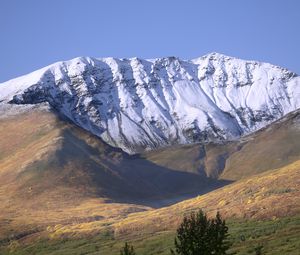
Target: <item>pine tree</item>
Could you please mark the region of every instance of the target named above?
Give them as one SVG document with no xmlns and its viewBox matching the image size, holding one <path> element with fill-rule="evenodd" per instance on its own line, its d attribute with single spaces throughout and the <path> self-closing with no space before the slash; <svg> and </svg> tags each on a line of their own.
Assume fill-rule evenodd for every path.
<svg viewBox="0 0 300 255">
<path fill-rule="evenodd" d="M 226 254 L 226 252 L 231 246 L 231 244 L 228 240 L 229 235 L 228 232 L 228 228 L 226 225 L 225 220 L 222 220 L 221 216 L 219 212 L 217 212 L 216 217 L 216 218 L 211 220 L 211 224 L 212 234 L 211 239 L 213 243 L 212 247 L 216 250 L 213 254 L 220 255 Z"/>
<path fill-rule="evenodd" d="M 121 249 L 120 254 L 121 255 L 136 255 L 135 251 L 134 250 L 133 246 L 127 244 L 129 243 L 125 242 L 125 244 L 123 248 Z"/>
<path fill-rule="evenodd" d="M 206 214 L 201 210 L 197 213 L 192 213 L 188 216 L 184 217 L 183 221 L 177 230 L 177 235 L 174 242 L 175 244 L 175 251 L 171 250 L 171 254 L 186 255 L 226 255 L 228 250 L 231 246 L 227 239 L 229 238 L 228 229 L 224 220 L 222 220 L 221 216 L 218 212 L 214 219 L 208 219 Z"/>
</svg>

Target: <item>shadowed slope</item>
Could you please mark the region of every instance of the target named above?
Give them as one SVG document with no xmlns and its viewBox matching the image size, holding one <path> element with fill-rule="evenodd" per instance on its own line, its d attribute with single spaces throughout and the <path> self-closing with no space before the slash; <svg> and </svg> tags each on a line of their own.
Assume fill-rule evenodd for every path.
<svg viewBox="0 0 300 255">
<path fill-rule="evenodd" d="M 36 108 L 21 115 L 12 116 L 0 120 L 0 145 L 1 149 L 0 168 L 0 202 L 1 216 L 3 220 L 8 219 L 7 228 L 14 230 L 27 227 L 25 225 L 42 226 L 51 222 L 64 222 L 69 219 L 70 215 L 78 221 L 86 221 L 86 215 L 90 215 L 90 210 L 94 210 L 92 215 L 104 217 L 116 208 L 120 208 L 120 215 L 127 212 L 150 209 L 146 206 L 160 206 L 176 202 L 193 195 L 204 193 L 228 183 L 211 179 L 199 174 L 175 171 L 169 168 L 157 165 L 138 156 L 130 156 L 120 150 L 110 147 L 94 136 L 66 121 L 59 119 L 54 113 Z"/>
</svg>

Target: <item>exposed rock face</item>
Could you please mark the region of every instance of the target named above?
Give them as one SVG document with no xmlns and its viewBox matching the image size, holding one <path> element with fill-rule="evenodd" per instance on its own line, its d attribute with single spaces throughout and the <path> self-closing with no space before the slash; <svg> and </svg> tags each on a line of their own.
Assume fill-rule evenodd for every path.
<svg viewBox="0 0 300 255">
<path fill-rule="evenodd" d="M 120 59 L 108 58 L 101 59 L 89 58 L 77 58 L 69 61 L 57 63 L 16 79 L 0 84 L 0 101 L 16 104 L 32 104 L 47 102 L 60 113 L 66 116 L 76 124 L 100 137 L 110 145 L 121 148 L 126 152 L 134 153 L 147 149 L 178 143 L 182 144 L 203 141 L 213 141 L 233 139 L 254 131 L 278 119 L 284 115 L 300 107 L 300 79 L 296 74 L 285 69 L 265 63 L 241 60 L 215 53 L 188 61 L 184 61 L 174 57 L 146 60 L 136 58 L 128 59 Z"/>
</svg>

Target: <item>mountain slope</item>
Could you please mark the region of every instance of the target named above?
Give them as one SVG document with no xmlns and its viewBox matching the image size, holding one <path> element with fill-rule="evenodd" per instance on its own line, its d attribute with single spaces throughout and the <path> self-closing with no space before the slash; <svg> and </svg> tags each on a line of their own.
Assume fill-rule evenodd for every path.
<svg viewBox="0 0 300 255">
<path fill-rule="evenodd" d="M 139 156 L 131 156 L 102 142 L 99 138 L 91 134 L 69 122 L 60 118 L 46 106 L 25 106 L 11 106 L 4 109 L 0 119 L 0 148 L 0 226 L 2 230 L 26 228 L 31 224 L 36 225 L 45 225 L 45 216 L 48 222 L 64 222 L 71 218 L 81 217 L 85 221 L 85 215 L 94 210 L 102 217 L 119 208 L 121 215 L 127 211 L 148 209 L 148 206 L 160 206 L 182 200 L 183 198 L 209 191 L 229 182 L 214 180 L 203 175 L 185 172 L 179 172 L 170 168 L 157 165 Z M 1 225 L 9 218 L 8 225 Z M 114 217 L 119 214 L 113 213 Z"/>
<path fill-rule="evenodd" d="M 79 126 L 102 138 L 105 142 L 113 146 L 118 147 L 129 153 L 134 153 L 167 145 L 226 140 L 236 138 L 254 131 L 300 107 L 300 80 L 296 74 L 285 69 L 264 63 L 241 60 L 215 53 L 213 53 L 187 62 L 174 57 L 150 60 L 106 58 L 102 59 L 86 58 L 77 58 L 69 61 L 57 63 L 22 77 L 0 84 L 0 99 L 3 103 L 24 104 L 34 104 L 42 102 L 47 102 L 61 114 L 65 116 Z"/>
<path fill-rule="evenodd" d="M 175 171 L 155 164 L 139 156 L 131 156 L 102 142 L 101 140 L 57 116 L 56 114 L 49 110 L 37 107 L 25 113 L 6 118 L 0 120 L 1 152 L 0 164 L 2 177 L 8 177 L 7 182 L 17 180 L 19 184 L 23 181 L 26 189 L 33 183 L 37 186 L 41 185 L 45 192 L 48 184 L 56 189 L 59 185 L 68 186 L 73 186 L 82 193 L 86 193 L 90 196 L 104 197 L 115 200 L 129 198 L 133 201 L 138 198 L 159 199 L 169 196 L 174 197 L 178 195 L 198 190 L 214 181 L 200 175 Z M 37 188 L 39 194 L 44 191 Z M 36 190 L 32 188 L 31 193 Z"/>
<path fill-rule="evenodd" d="M 49 224 L 47 228 L 40 232 L 19 238 L 10 244 L 0 248 L 6 254 L 31 254 L 35 253 L 42 254 L 96 254 L 100 252 L 104 254 L 117 254 L 124 243 L 130 241 L 140 254 L 169 254 L 174 245 L 175 229 L 181 221 L 184 215 L 202 208 L 207 212 L 209 216 L 214 216 L 217 210 L 226 218 L 231 238 L 234 243 L 233 247 L 237 254 L 252 254 L 258 245 L 263 245 L 265 254 L 298 254 L 299 248 L 299 214 L 300 210 L 299 203 L 299 195 L 300 185 L 299 180 L 300 162 L 298 161 L 279 169 L 276 169 L 245 179 L 199 197 L 181 202 L 172 206 L 154 210 L 149 209 L 142 212 L 137 212 L 112 218 L 93 219 L 88 222 L 83 222 L 78 219 L 72 223 L 64 222 L 55 225 Z"/>
<path fill-rule="evenodd" d="M 238 141 L 215 144 L 211 143 L 203 145 L 199 144 L 172 147 L 133 156 L 127 154 L 104 143 L 99 139 L 56 115 L 46 106 L 20 106 L 10 105 L 2 114 L 0 120 L 0 209 L 1 235 L 5 236 L 12 231 L 22 233 L 32 228 L 43 228 L 47 225 L 96 222 L 127 215 L 135 211 L 149 210 L 153 207 L 159 207 L 181 201 L 191 196 L 205 193 L 231 182 L 217 180 L 221 178 L 235 180 L 251 176 L 258 173 L 292 164 L 300 159 L 298 138 L 300 134 L 300 111 L 293 112 L 267 127 Z"/>
<path fill-rule="evenodd" d="M 70 255 L 87 251 L 92 237 L 95 236 L 103 254 L 112 254 L 112 248 L 117 253 L 125 240 L 132 237 L 140 249 L 167 234 L 173 241 L 174 229 L 180 221 L 183 214 L 202 207 L 211 215 L 219 209 L 226 218 L 269 219 L 272 228 L 277 226 L 278 222 L 270 219 L 299 215 L 299 151 L 300 111 L 292 112 L 269 126 L 239 140 L 231 142 L 188 145 L 172 147 L 132 156 L 109 146 L 96 137 L 61 118 L 51 111 L 48 106 L 29 106 L 5 105 L 0 118 L 0 252 L 23 254 L 27 253 L 48 254 L 56 244 L 60 247 L 54 254 L 65 254 L 67 248 Z M 215 188 L 230 182 L 221 182 L 212 178 L 242 179 L 237 182 L 218 189 Z M 174 205 L 175 201 L 181 201 L 192 193 L 206 193 L 197 197 Z M 297 235 L 298 228 L 294 226 L 286 236 L 293 238 Z M 77 242 L 81 243 L 81 238 L 88 238 L 88 245 L 78 248 Z M 166 254 L 169 250 L 164 244 L 160 244 Z M 171 203 L 172 206 L 154 209 Z M 257 226 L 261 226 L 262 222 L 256 222 Z M 152 251 L 144 254 L 156 254 Z M 264 173 L 253 176 L 260 171 Z M 269 238 L 273 238 L 272 231 Z"/>
<path fill-rule="evenodd" d="M 179 145 L 133 156 L 128 155 L 103 143 L 100 139 L 61 119 L 45 106 L 34 106 L 21 114 L 9 116 L 9 112 L 20 112 L 24 106 L 11 106 L 5 109 L 6 117 L 2 114 L 0 120 L 0 145 L 1 149 L 0 158 L 0 179 L 2 194 L 18 199 L 32 199 L 43 204 L 45 199 L 57 202 L 62 194 L 65 198 L 62 202 L 69 201 L 73 203 L 68 196 L 79 202 L 88 198 L 101 198 L 103 202 L 111 200 L 115 202 L 126 202 L 150 205 L 155 205 L 154 201 L 157 200 L 157 204 L 165 204 L 160 200 L 171 199 L 180 200 L 187 196 L 200 194 L 230 182 L 217 181 L 221 179 L 236 180 L 272 169 L 281 167 L 300 159 L 299 141 L 300 135 L 300 110 L 291 113 L 267 127 L 238 141 L 231 142 L 187 145 Z M 3 205 L 7 199 L 3 196 Z"/>
<path fill-rule="evenodd" d="M 155 210 L 147 211 L 129 215 L 126 219 L 115 223 L 116 232 L 122 235 L 146 232 L 168 230 L 176 227 L 184 214 L 202 208 L 212 216 L 219 210 L 225 218 L 246 218 L 269 219 L 295 215 L 299 215 L 300 211 L 300 182 L 298 177 L 300 173 L 300 160 L 279 169 L 273 169 L 264 173 L 247 178 L 198 197 L 183 201 L 174 205 Z M 159 222 L 163 222 L 163 224 L 156 224 Z"/>
<path fill-rule="evenodd" d="M 290 113 L 262 129 L 239 140 L 219 143 L 215 143 L 184 145 L 173 146 L 154 151 L 142 153 L 142 157 L 158 165 L 181 171 L 186 171 L 194 173 L 203 174 L 212 178 L 236 180 L 269 170 L 281 167 L 300 159 L 300 109 Z"/>
</svg>

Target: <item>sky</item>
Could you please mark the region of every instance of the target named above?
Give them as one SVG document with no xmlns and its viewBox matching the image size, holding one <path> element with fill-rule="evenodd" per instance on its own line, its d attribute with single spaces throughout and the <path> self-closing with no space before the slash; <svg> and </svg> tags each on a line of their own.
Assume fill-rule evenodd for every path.
<svg viewBox="0 0 300 255">
<path fill-rule="evenodd" d="M 255 60 L 272 63 L 289 69 L 300 74 L 300 0 L 166 0 L 0 0 L 0 82 L 20 76 L 58 61 L 71 59 L 80 56 L 130 58 L 128 57 L 153 58 L 171 56 L 177 56 L 183 59 L 192 59 L 213 52 L 217 52 L 244 59 Z"/>
</svg>

